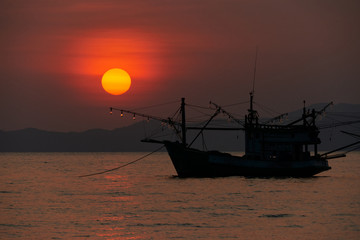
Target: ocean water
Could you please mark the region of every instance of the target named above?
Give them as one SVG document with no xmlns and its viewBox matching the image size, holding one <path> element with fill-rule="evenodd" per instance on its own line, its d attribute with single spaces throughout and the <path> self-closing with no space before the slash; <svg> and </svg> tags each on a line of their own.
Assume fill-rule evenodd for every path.
<svg viewBox="0 0 360 240">
<path fill-rule="evenodd" d="M 0 239 L 303 239 L 360 239 L 360 153 L 350 153 L 347 158 L 330 160 L 331 170 L 310 178 L 265 179 L 237 177 L 196 179 L 178 179 L 167 153 L 156 153 L 136 163 L 109 173 L 90 177 L 81 178 L 77 176 L 113 168 L 137 159 L 146 153 L 0 153 Z"/>
</svg>

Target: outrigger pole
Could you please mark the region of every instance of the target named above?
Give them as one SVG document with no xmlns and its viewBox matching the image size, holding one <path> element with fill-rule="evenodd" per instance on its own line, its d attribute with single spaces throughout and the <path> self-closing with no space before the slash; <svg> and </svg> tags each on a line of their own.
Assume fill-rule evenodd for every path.
<svg viewBox="0 0 360 240">
<path fill-rule="evenodd" d="M 200 135 L 205 130 L 207 126 L 212 120 L 215 117 L 219 114 L 221 109 L 219 108 L 218 107 L 216 111 L 207 122 L 201 129 L 199 132 L 190 144 L 189 147 L 191 146 Z"/>
<path fill-rule="evenodd" d="M 331 153 L 332 153 L 345 149 L 358 144 L 360 143 L 360 141 L 356 141 L 358 142 L 355 142 L 351 144 L 344 146 L 328 152 L 322 154 L 319 156 L 325 156 Z"/>
<path fill-rule="evenodd" d="M 320 155 L 321 156 L 326 156 L 331 153 L 339 151 L 350 147 L 355 145 L 360 144 L 360 141 L 356 141 L 358 142 L 355 142 L 351 144 L 341 147 L 331 151 L 325 153 Z M 341 131 L 341 132 L 349 135 L 352 136 L 359 138 L 360 136 L 360 135 L 352 133 L 347 132 L 345 131 Z"/>
<path fill-rule="evenodd" d="M 133 119 L 135 119 L 135 116 L 139 116 L 149 119 L 147 120 L 152 119 L 168 124 L 173 127 L 175 131 L 179 138 L 181 137 L 180 134 L 180 129 L 179 129 L 181 126 L 182 134 L 182 139 L 184 143 L 184 134 L 185 121 L 183 120 L 182 124 L 176 121 L 173 121 L 170 117 L 166 119 L 150 115 L 140 113 L 128 110 L 111 107 L 110 108 L 110 113 L 111 115 L 114 110 L 116 111 L 120 111 L 121 113 L 121 118 L 124 114 L 122 113 L 128 113 L 133 114 Z M 185 118 L 185 111 L 182 110 L 184 109 L 181 109 L 183 113 L 183 118 Z M 186 108 L 183 106 L 184 102 L 184 99 L 182 99 L 182 104 L 182 108 Z M 185 144 L 186 142 L 186 134 L 185 136 Z"/>
<path fill-rule="evenodd" d="M 181 123 L 173 120 L 171 118 L 167 118 L 167 119 L 154 116 L 140 113 L 128 110 L 111 107 L 110 108 L 110 113 L 111 115 L 114 110 L 116 111 L 120 111 L 121 113 L 121 118 L 124 114 L 122 113 L 128 113 L 133 114 L 133 118 L 135 119 L 135 116 L 139 116 L 149 119 L 147 120 L 152 119 L 168 124 L 173 127 L 175 131 L 179 138 L 181 138 L 183 145 L 185 146 L 187 145 L 186 134 L 186 126 L 185 105 L 185 98 L 181 98 L 181 107 L 180 109 L 182 118 Z M 180 133 L 180 127 L 181 129 L 181 136 Z M 153 141 L 154 143 L 154 140 L 150 140 Z"/>
</svg>

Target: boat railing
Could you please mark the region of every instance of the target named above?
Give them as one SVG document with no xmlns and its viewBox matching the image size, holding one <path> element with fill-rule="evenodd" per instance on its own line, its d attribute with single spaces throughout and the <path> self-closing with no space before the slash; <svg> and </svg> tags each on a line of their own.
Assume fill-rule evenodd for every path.
<svg viewBox="0 0 360 240">
<path fill-rule="evenodd" d="M 310 126 L 312 127 L 300 125 L 290 125 L 292 126 L 284 125 L 277 125 L 259 124 L 255 124 L 257 125 L 253 125 L 252 124 L 252 128 L 256 129 L 262 129 L 279 130 L 297 130 L 312 129 L 316 129 L 316 127 Z M 249 127 L 251 128 L 250 126 L 247 127 Z"/>
</svg>

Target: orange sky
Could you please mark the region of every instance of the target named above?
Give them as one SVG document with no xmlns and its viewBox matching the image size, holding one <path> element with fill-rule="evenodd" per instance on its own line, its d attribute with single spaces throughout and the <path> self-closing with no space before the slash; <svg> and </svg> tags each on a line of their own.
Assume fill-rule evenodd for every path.
<svg viewBox="0 0 360 240">
<path fill-rule="evenodd" d="M 294 110 L 302 106 L 302 100 L 306 99 L 309 103 L 326 102 L 360 103 L 360 71 L 358 58 L 360 51 L 360 5 L 358 1 L 300 0 L 237 0 L 171 1 L 59 0 L 47 1 L 5 0 L 0 2 L 0 23 L 2 31 L 0 38 L 0 68 L 2 75 L 0 85 L 0 130 L 12 130 L 30 127 L 60 131 L 80 131 L 92 128 L 112 129 L 128 124 L 106 115 L 108 106 L 133 108 L 171 101 L 186 97 L 189 102 L 204 105 L 210 100 L 225 104 L 246 101 L 252 86 L 251 82 L 255 55 L 255 47 L 259 45 L 255 100 L 281 112 Z M 115 96 L 106 93 L 101 86 L 101 77 L 104 72 L 113 67 L 122 68 L 130 74 L 133 82 L 129 91 L 123 95 Z M 152 115 L 163 114 L 160 110 Z"/>
</svg>

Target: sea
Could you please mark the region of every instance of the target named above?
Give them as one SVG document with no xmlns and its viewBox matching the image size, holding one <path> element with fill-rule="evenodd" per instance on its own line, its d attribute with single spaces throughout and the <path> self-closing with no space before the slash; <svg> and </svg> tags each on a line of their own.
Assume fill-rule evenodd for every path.
<svg viewBox="0 0 360 240">
<path fill-rule="evenodd" d="M 248 178 L 242 177 L 206 178 L 178 178 L 166 152 L 158 152 L 125 167 L 107 173 L 86 177 L 78 177 L 118 167 L 141 158 L 147 153 L 135 153 L 0 153 L 0 239 L 184 239 L 327 239 L 360 239 L 360 152 L 349 153 L 346 158 L 328 160 L 333 169 L 310 178 Z"/>
</svg>

